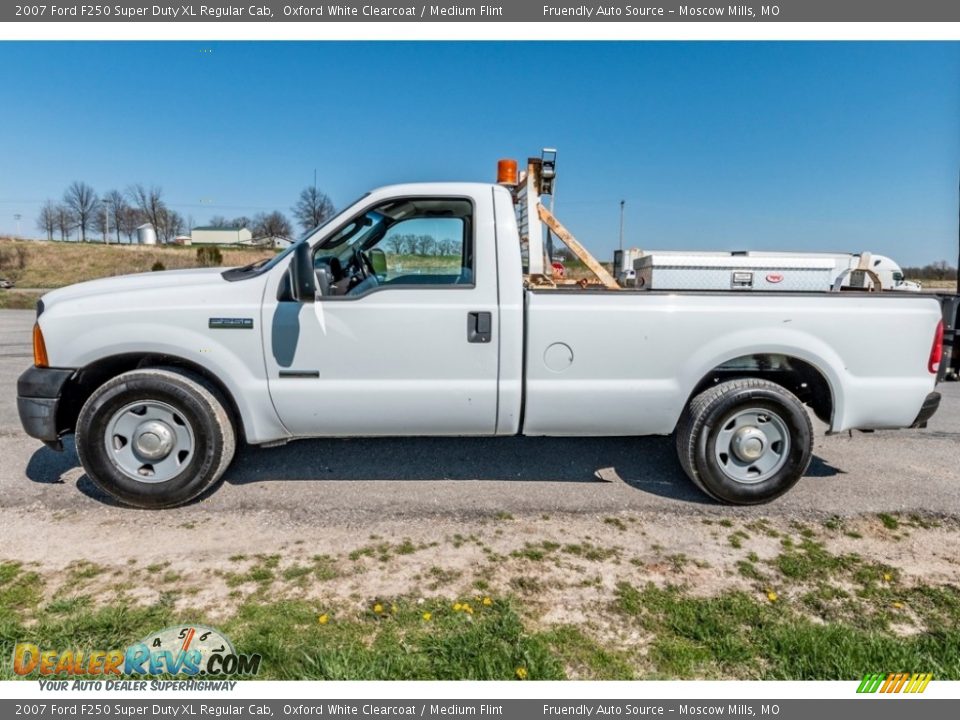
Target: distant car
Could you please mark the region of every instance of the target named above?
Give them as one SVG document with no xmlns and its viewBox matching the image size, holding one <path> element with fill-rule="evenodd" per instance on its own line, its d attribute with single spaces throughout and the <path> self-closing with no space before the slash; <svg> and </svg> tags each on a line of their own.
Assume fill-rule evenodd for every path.
<svg viewBox="0 0 960 720">
<path fill-rule="evenodd" d="M 0 278 L 0 289 L 9 289 L 14 287 L 14 282 L 5 278 Z"/>
</svg>

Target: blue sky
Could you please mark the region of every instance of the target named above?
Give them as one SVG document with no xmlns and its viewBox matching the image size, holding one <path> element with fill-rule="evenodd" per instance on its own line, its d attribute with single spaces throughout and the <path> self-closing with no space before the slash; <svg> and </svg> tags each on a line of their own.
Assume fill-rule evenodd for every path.
<svg viewBox="0 0 960 720">
<path fill-rule="evenodd" d="M 201 225 L 213 215 L 234 216 L 290 207 L 317 170 L 318 183 L 339 206 L 378 185 L 404 181 L 493 179 L 498 157 L 525 157 L 548 145 L 559 148 L 556 212 L 588 247 L 605 260 L 617 245 L 619 200 L 626 200 L 626 246 L 703 249 L 873 250 L 910 264 L 957 257 L 957 174 L 960 169 L 960 43 L 655 43 L 426 43 L 107 43 L 0 43 L 0 232 L 15 230 L 14 213 L 22 213 L 24 229 L 33 233 L 38 206 L 79 178 L 102 192 L 138 181 L 162 186 L 171 205 Z"/>
</svg>

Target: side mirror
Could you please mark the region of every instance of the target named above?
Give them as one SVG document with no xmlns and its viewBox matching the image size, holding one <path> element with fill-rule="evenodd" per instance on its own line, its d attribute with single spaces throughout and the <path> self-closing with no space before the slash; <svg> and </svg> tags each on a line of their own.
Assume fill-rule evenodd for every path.
<svg viewBox="0 0 960 720">
<path fill-rule="evenodd" d="M 316 277 L 313 265 L 311 246 L 305 241 L 301 241 L 296 245 L 289 268 L 292 293 L 295 300 L 304 303 L 312 303 L 316 301 L 317 288 Z"/>
<path fill-rule="evenodd" d="M 386 277 L 387 273 L 387 261 L 385 253 L 381 248 L 373 248 L 368 253 L 374 272 L 378 279 L 382 279 Z"/>
</svg>

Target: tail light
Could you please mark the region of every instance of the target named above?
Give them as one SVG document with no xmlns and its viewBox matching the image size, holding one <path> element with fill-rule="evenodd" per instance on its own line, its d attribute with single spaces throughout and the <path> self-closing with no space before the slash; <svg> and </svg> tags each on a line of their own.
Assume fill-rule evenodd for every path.
<svg viewBox="0 0 960 720">
<path fill-rule="evenodd" d="M 33 329 L 33 344 L 34 366 L 42 368 L 48 367 L 49 363 L 44 340 L 39 324 L 35 323 Z"/>
<path fill-rule="evenodd" d="M 938 374 L 943 355 L 944 325 L 942 319 L 938 324 L 934 335 L 933 344 L 930 353 L 928 364 L 928 369 L 929 373 Z"/>
</svg>

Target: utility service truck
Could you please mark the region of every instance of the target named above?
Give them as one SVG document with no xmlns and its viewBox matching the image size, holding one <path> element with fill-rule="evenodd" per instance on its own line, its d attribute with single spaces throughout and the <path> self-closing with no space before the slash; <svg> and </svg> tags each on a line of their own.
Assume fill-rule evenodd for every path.
<svg viewBox="0 0 960 720">
<path fill-rule="evenodd" d="M 59 450 L 64 436 L 73 433 L 79 457 L 91 481 L 123 503 L 156 509 L 186 503 L 216 482 L 230 463 L 239 442 L 270 446 L 299 438 L 365 436 L 618 436 L 673 435 L 682 469 L 704 492 L 724 503 L 755 504 L 778 498 L 800 479 L 812 458 L 813 432 L 809 411 L 834 431 L 921 427 L 937 408 L 943 324 L 938 300 L 923 294 L 625 290 L 580 245 L 540 199 L 551 191 L 556 167 L 549 157 L 532 159 L 522 174 L 505 162 L 497 184 L 439 183 L 397 185 L 372 191 L 276 256 L 244 267 L 157 272 L 85 282 L 50 292 L 39 301 L 33 337 L 34 363 L 18 380 L 18 409 L 25 432 Z M 544 225 L 595 272 L 599 282 L 567 283 L 554 277 L 542 251 Z M 403 238 L 431 238 L 412 252 Z"/>
</svg>

